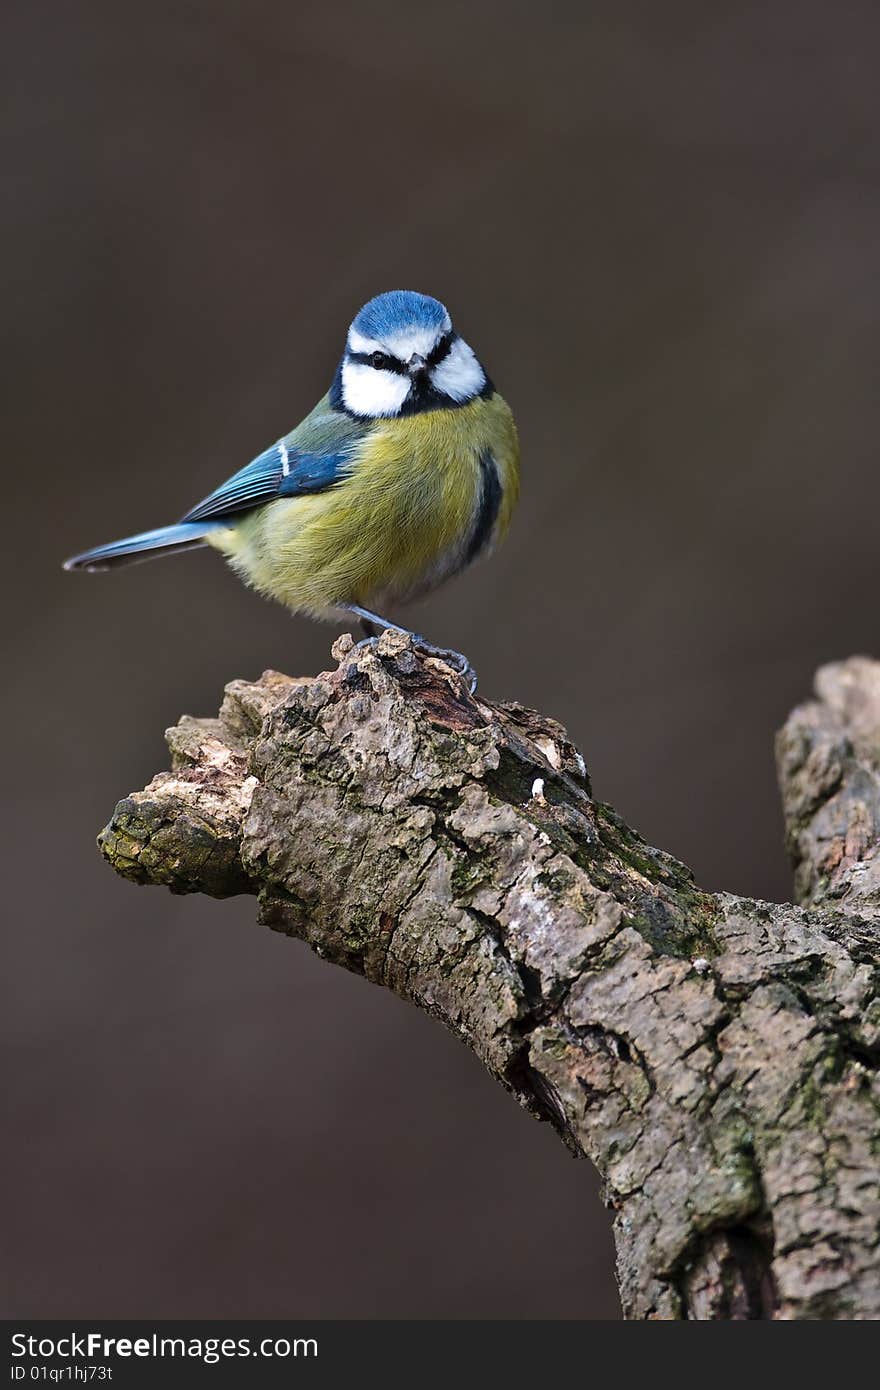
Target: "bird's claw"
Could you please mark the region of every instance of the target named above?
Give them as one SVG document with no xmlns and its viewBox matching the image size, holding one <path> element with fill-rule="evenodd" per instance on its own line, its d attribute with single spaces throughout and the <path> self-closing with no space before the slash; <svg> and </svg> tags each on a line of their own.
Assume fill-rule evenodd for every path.
<svg viewBox="0 0 880 1390">
<path fill-rule="evenodd" d="M 463 680 L 472 696 L 476 691 L 478 678 L 475 670 L 465 655 L 452 649 L 446 649 L 438 647 L 430 643 L 418 640 L 416 646 L 424 653 L 441 661 L 455 671 Z"/>
<path fill-rule="evenodd" d="M 417 634 L 411 634 L 414 647 L 423 655 L 440 660 L 458 674 L 466 684 L 470 694 L 474 694 L 477 688 L 478 678 L 475 670 L 465 655 L 452 649 L 447 649 L 436 646 Z M 379 635 L 369 635 L 359 640 L 356 644 L 357 649 L 374 649 L 379 642 Z"/>
</svg>

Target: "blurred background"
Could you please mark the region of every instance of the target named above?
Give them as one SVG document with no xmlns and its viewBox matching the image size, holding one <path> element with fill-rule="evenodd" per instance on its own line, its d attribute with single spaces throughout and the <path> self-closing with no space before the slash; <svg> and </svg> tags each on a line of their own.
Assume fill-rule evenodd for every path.
<svg viewBox="0 0 880 1390">
<path fill-rule="evenodd" d="M 772 758 L 772 734 L 825 660 L 877 649 L 878 331 L 877 3 L 647 3 L 287 4 L 262 0 L 27 2 L 5 7 L 2 41 L 4 524 L 6 959 L 2 1016 L 11 1116 L 3 1160 L 6 1317 L 616 1317 L 609 1225 L 593 1174 L 512 1103 L 438 1024 L 255 923 L 251 899 L 217 903 L 134 889 L 104 868 L 93 841 L 117 799 L 168 764 L 161 731 L 182 713 L 214 714 L 225 681 L 273 667 L 299 674 L 326 669 L 334 630 L 292 618 L 243 589 L 211 552 L 95 577 L 61 573 L 64 555 L 172 519 L 302 417 L 328 385 L 352 313 L 378 290 L 408 286 L 442 297 L 518 414 L 523 446 L 523 501 L 506 549 L 410 616 L 424 632 L 473 656 L 486 695 L 529 702 L 563 721 L 584 751 L 596 789 L 649 838 L 690 863 L 704 885 L 773 898 L 790 893 Z"/>
</svg>

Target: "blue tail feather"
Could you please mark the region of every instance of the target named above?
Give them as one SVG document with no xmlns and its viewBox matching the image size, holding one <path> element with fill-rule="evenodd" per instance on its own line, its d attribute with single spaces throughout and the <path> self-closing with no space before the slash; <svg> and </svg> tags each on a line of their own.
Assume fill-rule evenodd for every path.
<svg viewBox="0 0 880 1390">
<path fill-rule="evenodd" d="M 202 545 L 207 534 L 229 523 L 215 521 L 203 521 L 191 523 L 181 523 L 142 533 L 100 546 L 73 557 L 64 562 L 64 570 L 100 571 L 119 565 L 145 560 L 161 554 L 170 554 Z"/>
</svg>

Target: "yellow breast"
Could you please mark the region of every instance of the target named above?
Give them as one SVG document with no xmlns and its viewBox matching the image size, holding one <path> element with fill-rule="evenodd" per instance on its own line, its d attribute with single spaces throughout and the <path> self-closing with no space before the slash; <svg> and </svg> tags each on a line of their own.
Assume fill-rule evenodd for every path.
<svg viewBox="0 0 880 1390">
<path fill-rule="evenodd" d="M 496 506 L 486 542 L 491 546 L 506 533 L 518 491 L 518 444 L 512 414 L 500 395 L 456 408 L 379 421 L 356 449 L 346 478 L 323 493 L 275 501 L 242 519 L 233 531 L 217 532 L 214 541 L 248 582 L 293 609 L 321 615 L 344 603 L 372 604 L 409 596 L 440 582 L 465 564 L 486 493 L 481 458 L 490 458 L 497 473 Z"/>
</svg>

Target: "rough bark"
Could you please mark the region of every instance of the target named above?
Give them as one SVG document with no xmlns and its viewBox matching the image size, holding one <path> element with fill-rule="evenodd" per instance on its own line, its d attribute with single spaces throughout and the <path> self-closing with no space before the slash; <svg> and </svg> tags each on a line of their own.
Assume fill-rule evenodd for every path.
<svg viewBox="0 0 880 1390">
<path fill-rule="evenodd" d="M 414 652 L 407 639 L 389 632 L 371 649 L 336 643 L 337 671 L 308 679 L 268 673 L 257 683 L 231 682 L 217 720 L 184 718 L 168 735 L 174 767 L 119 804 L 99 843 L 115 870 L 138 883 L 164 884 L 174 892 L 255 893 L 262 923 L 306 941 L 319 954 L 407 997 L 457 1033 L 516 1098 L 598 1168 L 614 1221 L 623 1309 L 630 1318 L 866 1318 L 880 1316 L 877 1052 L 880 1032 L 877 968 L 880 870 L 880 665 L 859 658 L 819 672 L 817 701 L 795 711 L 779 738 L 780 773 L 800 907 L 701 891 L 686 866 L 644 842 L 611 808 L 593 799 L 584 762 L 559 725 L 532 710 L 470 696 L 451 670 Z"/>
</svg>

